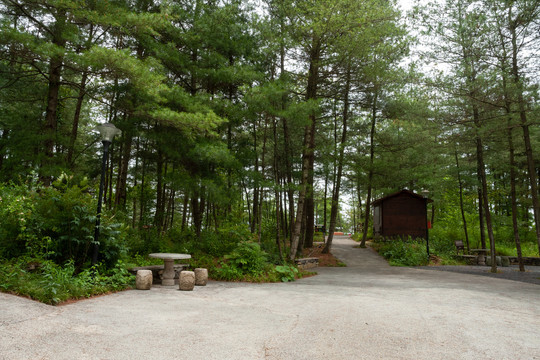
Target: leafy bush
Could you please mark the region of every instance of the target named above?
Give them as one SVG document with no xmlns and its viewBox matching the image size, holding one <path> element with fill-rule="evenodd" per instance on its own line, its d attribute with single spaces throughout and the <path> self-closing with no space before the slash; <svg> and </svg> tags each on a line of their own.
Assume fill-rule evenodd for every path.
<svg viewBox="0 0 540 360">
<path fill-rule="evenodd" d="M 216 257 L 221 257 L 233 251 L 239 243 L 253 240 L 253 236 L 250 231 L 247 225 L 241 223 L 225 222 L 216 229 L 204 229 L 198 239 L 193 232 L 187 232 L 182 234 L 182 239 L 176 241 L 184 249 L 190 253 L 202 253 Z"/>
<path fill-rule="evenodd" d="M 283 282 L 294 281 L 299 272 L 297 268 L 291 265 L 280 265 L 275 267 L 275 271 L 280 277 L 281 275 L 281 281 Z"/>
<path fill-rule="evenodd" d="M 12 185 L 8 186 L 0 184 L 0 217 L 2 220 L 0 223 L 0 257 L 4 257 L 9 258 L 19 256 L 25 253 L 27 249 L 27 239 L 33 239 L 31 225 L 29 229 L 29 220 L 34 211 L 35 203 L 34 199 L 38 196 L 34 189 L 29 189 L 23 186 Z"/>
<path fill-rule="evenodd" d="M 129 273 L 121 261 L 117 262 L 114 268 L 110 271 L 100 272 L 99 268 L 93 269 L 87 269 L 77 274 L 73 261 L 60 266 L 49 260 L 34 259 L 27 256 L 0 263 L 0 290 L 29 297 L 44 303 L 55 305 L 66 300 L 86 297 L 126 289 L 134 284 L 134 276 Z"/>
<path fill-rule="evenodd" d="M 229 254 L 224 256 L 224 261 L 220 262 L 219 266 L 208 256 L 206 260 L 200 259 L 195 263 L 199 266 L 205 262 L 205 267 L 209 269 L 209 276 L 217 280 L 236 281 L 265 282 L 284 282 L 293 281 L 302 275 L 295 266 L 287 264 L 277 265 L 268 262 L 268 254 L 262 250 L 258 243 L 250 242 L 242 242 Z"/>
<path fill-rule="evenodd" d="M 421 240 L 410 240 L 412 239 L 404 240 L 398 239 L 394 240 L 382 239 L 374 242 L 374 249 L 378 251 L 383 257 L 389 261 L 390 265 L 395 266 L 412 266 L 427 265 L 428 261 L 427 256 L 425 241 Z"/>
<path fill-rule="evenodd" d="M 239 270 L 241 274 L 250 275 L 260 275 L 264 270 L 267 263 L 267 254 L 260 248 L 259 244 L 251 242 L 241 242 L 234 250 L 233 252 L 223 257 L 227 260 L 226 265 Z"/>
<path fill-rule="evenodd" d="M 0 257 L 8 258 L 17 257 L 27 254 L 36 257 L 42 257 L 60 264 L 72 261 L 78 272 L 90 261 L 93 246 L 96 217 L 96 202 L 94 196 L 90 194 L 84 181 L 79 184 L 71 184 L 71 179 L 64 175 L 51 186 L 46 188 L 37 186 L 15 185 L 0 185 L 0 216 L 5 220 L 0 223 Z M 126 254 L 125 238 L 126 228 L 112 219 L 107 213 L 103 211 L 101 219 L 100 238 L 100 255 L 107 268 L 113 267 L 120 258 Z"/>
</svg>

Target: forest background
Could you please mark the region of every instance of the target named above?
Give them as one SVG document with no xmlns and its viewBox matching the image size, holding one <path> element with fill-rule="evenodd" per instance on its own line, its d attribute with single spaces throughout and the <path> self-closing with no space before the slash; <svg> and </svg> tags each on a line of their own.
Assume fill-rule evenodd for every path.
<svg viewBox="0 0 540 360">
<path fill-rule="evenodd" d="M 452 0 L 420 3 L 404 15 L 394 1 L 378 0 L 293 1 L 289 0 L 136 0 L 130 1 L 0 0 L 0 257 L 4 259 L 3 278 L 15 278 L 34 261 L 50 272 L 82 274 L 95 285 L 95 274 L 125 274 L 127 265 L 145 263 L 148 252 L 186 252 L 194 255 L 196 263 L 217 269 L 213 276 L 230 279 L 276 274 L 277 278 L 291 279 L 295 271 L 289 262 L 322 237 L 315 225 L 324 225 L 329 234 L 324 251 L 330 251 L 334 229 L 356 233 L 363 246 L 370 235 L 370 203 L 375 199 L 405 188 L 428 196 L 434 201 L 430 208 L 432 252 L 442 256 L 453 253 L 455 240 L 464 240 L 467 248 L 489 248 L 493 254 L 537 256 L 540 245 L 540 210 L 538 196 L 540 124 L 539 87 L 540 2 L 528 0 Z M 101 224 L 99 265 L 91 264 L 102 146 L 94 127 L 111 122 L 123 132 L 112 142 L 106 164 L 104 208 Z M 424 254 L 425 244 L 420 240 L 401 252 L 405 258 L 411 248 Z M 116 279 L 122 287 L 128 277 Z"/>
</svg>

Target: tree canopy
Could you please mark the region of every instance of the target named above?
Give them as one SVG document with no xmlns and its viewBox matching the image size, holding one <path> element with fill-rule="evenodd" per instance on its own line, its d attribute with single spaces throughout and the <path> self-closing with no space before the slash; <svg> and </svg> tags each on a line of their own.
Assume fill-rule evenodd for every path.
<svg viewBox="0 0 540 360">
<path fill-rule="evenodd" d="M 146 250 L 158 250 L 145 235 L 151 228 L 160 239 L 168 234 L 188 234 L 203 243 L 223 229 L 241 225 L 278 258 L 292 260 L 306 247 L 312 247 L 318 223 L 329 229 L 363 233 L 363 244 L 370 235 L 370 204 L 374 199 L 405 188 L 419 193 L 428 191 L 434 201 L 430 220 L 449 244 L 465 237 L 475 246 L 487 248 L 486 234 L 494 257 L 496 244 L 510 242 L 521 252 L 520 243 L 535 243 L 540 250 L 540 213 L 538 181 L 540 174 L 540 107 L 539 103 L 540 7 L 538 0 L 443 0 L 419 4 L 405 15 L 392 0 L 291 1 L 207 0 L 136 1 L 0 0 L 0 182 L 14 186 L 29 183 L 50 187 L 63 178 L 74 184 L 87 183 L 87 192 L 96 198 L 100 172 L 101 144 L 95 126 L 110 122 L 123 131 L 112 143 L 106 164 L 104 204 L 108 212 L 134 231 Z M 15 251 L 1 244 L 0 257 Z"/>
</svg>

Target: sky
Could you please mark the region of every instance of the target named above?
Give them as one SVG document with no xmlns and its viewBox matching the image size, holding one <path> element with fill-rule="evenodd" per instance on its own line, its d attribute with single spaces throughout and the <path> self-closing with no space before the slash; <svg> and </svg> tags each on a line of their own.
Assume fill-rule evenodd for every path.
<svg viewBox="0 0 540 360">
<path fill-rule="evenodd" d="M 398 3 L 401 8 L 403 11 L 407 11 L 411 9 L 413 5 L 413 0 L 398 0 Z"/>
</svg>

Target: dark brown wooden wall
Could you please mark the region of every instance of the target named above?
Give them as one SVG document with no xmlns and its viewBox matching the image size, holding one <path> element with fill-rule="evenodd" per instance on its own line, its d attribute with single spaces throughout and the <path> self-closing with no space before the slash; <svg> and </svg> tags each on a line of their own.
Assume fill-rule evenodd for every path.
<svg viewBox="0 0 540 360">
<path fill-rule="evenodd" d="M 426 237 L 426 207 L 424 199 L 413 197 L 407 194 L 401 194 L 394 197 L 389 198 L 383 201 L 382 206 L 382 231 L 381 235 L 386 236 L 397 236 Z"/>
</svg>

